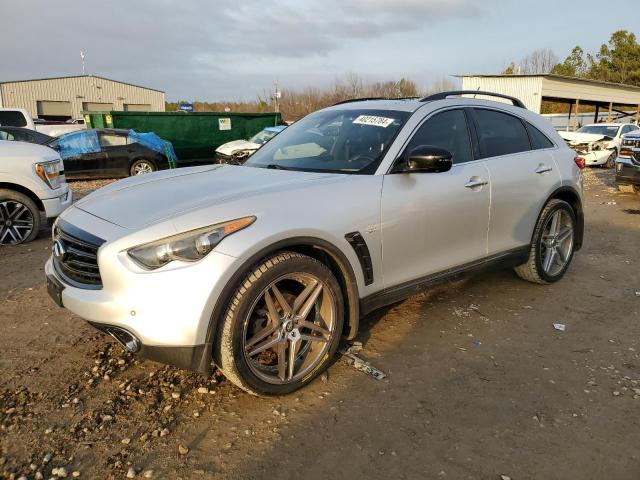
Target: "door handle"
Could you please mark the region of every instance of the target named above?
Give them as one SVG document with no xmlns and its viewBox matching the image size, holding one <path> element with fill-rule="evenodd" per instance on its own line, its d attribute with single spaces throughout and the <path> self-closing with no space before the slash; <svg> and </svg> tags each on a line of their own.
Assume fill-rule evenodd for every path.
<svg viewBox="0 0 640 480">
<path fill-rule="evenodd" d="M 542 164 L 541 163 L 535 171 L 536 173 L 540 174 L 552 171 L 552 168 L 553 167 Z"/>
<path fill-rule="evenodd" d="M 472 177 L 464 186 L 467 188 L 473 188 L 480 187 L 484 186 L 488 184 L 488 181 L 478 177 Z"/>
</svg>

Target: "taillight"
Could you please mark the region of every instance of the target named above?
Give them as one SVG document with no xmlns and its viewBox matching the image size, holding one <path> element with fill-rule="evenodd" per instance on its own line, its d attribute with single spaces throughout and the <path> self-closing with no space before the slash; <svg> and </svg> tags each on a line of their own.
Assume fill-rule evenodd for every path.
<svg viewBox="0 0 640 480">
<path fill-rule="evenodd" d="M 584 158 L 579 156 L 575 156 L 574 160 L 576 164 L 580 169 L 584 169 L 586 166 L 586 162 Z"/>
</svg>

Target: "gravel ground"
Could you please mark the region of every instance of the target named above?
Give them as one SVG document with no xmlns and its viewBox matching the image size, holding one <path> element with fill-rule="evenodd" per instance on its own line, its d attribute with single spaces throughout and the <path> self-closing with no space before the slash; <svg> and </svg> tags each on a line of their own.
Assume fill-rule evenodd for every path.
<svg viewBox="0 0 640 480">
<path fill-rule="evenodd" d="M 386 380 L 376 381 L 339 360 L 324 377 L 295 394 L 280 398 L 255 398 L 244 393 L 216 374 L 206 377 L 132 357 L 73 314 L 54 305 L 47 297 L 42 266 L 49 254 L 50 241 L 45 230 L 33 244 L 0 248 L 0 445 L 0 478 L 159 478 L 382 478 L 394 478 L 515 479 L 640 479 L 640 455 L 636 446 L 640 440 L 640 275 L 638 249 L 640 234 L 640 196 L 616 193 L 611 170 L 593 169 L 586 172 L 586 241 L 564 280 L 553 286 L 532 285 L 503 270 L 477 273 L 372 314 L 363 321 L 361 356 L 388 374 Z M 73 192 L 83 195 L 104 182 L 72 182 Z M 564 332 L 553 329 L 553 322 L 567 325 Z"/>
<path fill-rule="evenodd" d="M 85 180 L 81 181 L 77 180 L 75 181 L 73 180 L 68 182 L 70 186 L 73 191 L 75 199 L 77 200 L 100 188 L 116 181 L 117 180 L 111 179 L 99 179 L 97 180 Z"/>
</svg>

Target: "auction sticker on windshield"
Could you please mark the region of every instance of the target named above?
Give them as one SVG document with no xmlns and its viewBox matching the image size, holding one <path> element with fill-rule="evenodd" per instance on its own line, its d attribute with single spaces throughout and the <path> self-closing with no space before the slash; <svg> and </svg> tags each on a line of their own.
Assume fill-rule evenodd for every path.
<svg viewBox="0 0 640 480">
<path fill-rule="evenodd" d="M 351 123 L 357 124 L 377 126 L 385 128 L 392 124 L 394 121 L 394 119 L 385 117 L 368 115 L 360 115 Z"/>
</svg>

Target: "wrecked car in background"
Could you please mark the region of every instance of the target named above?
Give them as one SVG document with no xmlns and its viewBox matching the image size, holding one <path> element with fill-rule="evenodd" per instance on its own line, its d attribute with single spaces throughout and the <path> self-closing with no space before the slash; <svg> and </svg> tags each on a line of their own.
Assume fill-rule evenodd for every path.
<svg viewBox="0 0 640 480">
<path fill-rule="evenodd" d="M 603 165 L 607 168 L 613 168 L 620 149 L 622 136 L 639 128 L 633 124 L 609 123 L 597 123 L 583 126 L 575 132 L 558 132 L 568 145 L 571 148 L 584 158 L 587 166 L 599 165 Z"/>
<path fill-rule="evenodd" d="M 62 136 L 48 145 L 58 151 L 64 161 L 66 174 L 70 178 L 90 177 L 97 178 L 112 178 L 133 176 L 170 168 L 175 168 L 176 156 L 171 143 L 164 140 L 153 133 L 140 133 L 133 130 L 123 129 L 96 129 L 76 132 Z"/>
<path fill-rule="evenodd" d="M 279 125 L 281 126 L 267 127 L 253 136 L 248 140 L 235 140 L 224 144 L 216 149 L 216 163 L 222 163 L 240 165 L 252 154 L 276 135 L 285 129 L 287 125 Z"/>
<path fill-rule="evenodd" d="M 632 193 L 635 192 L 640 192 L 640 129 L 625 135 L 622 140 L 620 151 L 616 166 L 616 183 L 620 191 Z"/>
</svg>

